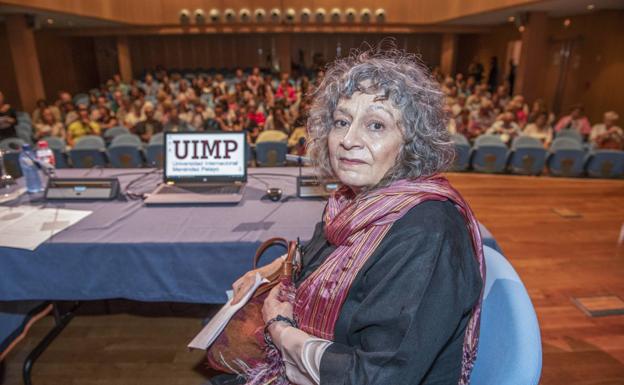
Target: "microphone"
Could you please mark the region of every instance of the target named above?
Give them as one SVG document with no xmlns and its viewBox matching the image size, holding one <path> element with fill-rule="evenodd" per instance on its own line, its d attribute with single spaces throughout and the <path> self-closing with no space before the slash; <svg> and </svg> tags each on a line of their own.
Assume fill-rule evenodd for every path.
<svg viewBox="0 0 624 385">
<path fill-rule="evenodd" d="M 301 164 L 305 164 L 309 165 L 313 163 L 312 162 L 310 158 L 306 156 L 295 155 L 291 154 L 286 154 L 286 160 L 288 161 L 297 163 L 301 165 Z"/>
</svg>

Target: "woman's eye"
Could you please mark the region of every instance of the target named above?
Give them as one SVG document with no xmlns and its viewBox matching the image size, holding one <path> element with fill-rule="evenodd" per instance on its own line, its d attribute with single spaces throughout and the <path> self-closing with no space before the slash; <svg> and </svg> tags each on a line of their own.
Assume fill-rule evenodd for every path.
<svg viewBox="0 0 624 385">
<path fill-rule="evenodd" d="M 338 128 L 344 128 L 348 126 L 348 122 L 344 120 L 340 119 L 336 119 L 334 122 L 334 126 Z"/>
<path fill-rule="evenodd" d="M 385 127 L 383 123 L 379 122 L 373 122 L 369 124 L 369 127 L 373 130 L 377 131 L 381 130 Z"/>
</svg>

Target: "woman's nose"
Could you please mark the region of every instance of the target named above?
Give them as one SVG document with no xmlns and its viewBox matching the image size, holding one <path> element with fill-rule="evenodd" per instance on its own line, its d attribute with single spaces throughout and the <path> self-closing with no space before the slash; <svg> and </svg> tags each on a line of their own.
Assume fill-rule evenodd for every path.
<svg viewBox="0 0 624 385">
<path fill-rule="evenodd" d="M 341 142 L 342 146 L 346 149 L 357 147 L 362 147 L 362 139 L 361 134 L 358 122 L 353 122 L 346 131 L 343 137 Z"/>
</svg>

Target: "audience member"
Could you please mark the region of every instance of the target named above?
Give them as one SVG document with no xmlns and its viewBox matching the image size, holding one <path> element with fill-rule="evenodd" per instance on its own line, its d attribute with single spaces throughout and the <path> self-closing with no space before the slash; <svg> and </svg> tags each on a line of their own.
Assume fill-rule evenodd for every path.
<svg viewBox="0 0 624 385">
<path fill-rule="evenodd" d="M 148 143 L 154 134 L 158 133 L 163 132 L 163 125 L 160 121 L 155 118 L 155 109 L 153 104 L 149 102 L 146 102 L 144 108 L 144 119 L 139 121 L 134 127 L 133 132 L 140 137 L 142 141 Z"/>
<path fill-rule="evenodd" d="M 624 150 L 624 130 L 615 124 L 619 118 L 619 115 L 614 111 L 609 111 L 604 114 L 602 123 L 594 125 L 591 131 L 590 140 L 596 149 L 603 149 Z"/>
<path fill-rule="evenodd" d="M 509 145 L 513 139 L 515 137 L 520 134 L 521 131 L 519 126 L 514 120 L 514 113 L 507 111 L 500 115 L 497 121 L 487 130 L 486 134 L 498 135 L 503 142 Z"/>
<path fill-rule="evenodd" d="M 9 104 L 5 102 L 4 98 L 4 94 L 0 91 L 0 140 L 8 138 L 17 136 L 16 128 L 17 120 L 17 115 L 15 109 Z"/>
<path fill-rule="evenodd" d="M 33 124 L 35 128 L 34 139 L 37 141 L 46 137 L 57 137 L 65 139 L 65 128 L 62 123 L 52 111 L 52 106 L 49 106 L 42 109 L 40 113 L 40 118 L 38 122 Z"/>
<path fill-rule="evenodd" d="M 91 120 L 90 118 L 88 109 L 86 105 L 78 105 L 78 119 L 69 125 L 67 129 L 67 141 L 68 145 L 73 147 L 78 139 L 84 136 L 89 135 L 100 135 L 100 127 L 97 122 Z"/>
<path fill-rule="evenodd" d="M 579 104 L 571 106 L 569 115 L 563 116 L 557 123 L 555 127 L 555 132 L 559 132 L 562 130 L 575 130 L 581 134 L 586 139 L 590 135 L 591 131 L 591 126 L 588 119 L 584 114 L 584 107 Z"/>
<path fill-rule="evenodd" d="M 548 121 L 548 114 L 546 111 L 542 111 L 535 116 L 533 122 L 528 124 L 524 129 L 523 134 L 534 138 L 539 140 L 543 143 L 545 148 L 549 147 L 552 141 L 553 137 L 553 130 Z"/>
</svg>

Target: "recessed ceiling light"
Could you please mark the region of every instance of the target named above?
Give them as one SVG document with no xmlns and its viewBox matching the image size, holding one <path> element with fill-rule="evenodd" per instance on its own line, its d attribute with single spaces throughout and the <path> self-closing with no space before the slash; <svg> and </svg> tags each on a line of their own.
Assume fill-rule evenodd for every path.
<svg viewBox="0 0 624 385">
<path fill-rule="evenodd" d="M 589 4 L 587 7 L 588 11 L 589 9 L 590 11 L 595 9 L 595 5 L 593 4 Z"/>
<path fill-rule="evenodd" d="M 563 23 L 563 24 L 566 28 L 570 26 L 571 24 L 571 20 L 569 19 L 565 19 Z"/>
<path fill-rule="evenodd" d="M 525 29 L 526 29 L 524 25 L 522 25 L 518 27 L 519 32 L 521 32 L 521 33 L 525 31 Z"/>
<path fill-rule="evenodd" d="M 509 16 L 508 19 L 509 22 L 514 22 L 515 20 L 515 16 Z"/>
<path fill-rule="evenodd" d="M 54 19 L 50 18 L 47 18 L 46 20 L 47 24 L 51 25 L 54 24 Z"/>
</svg>

